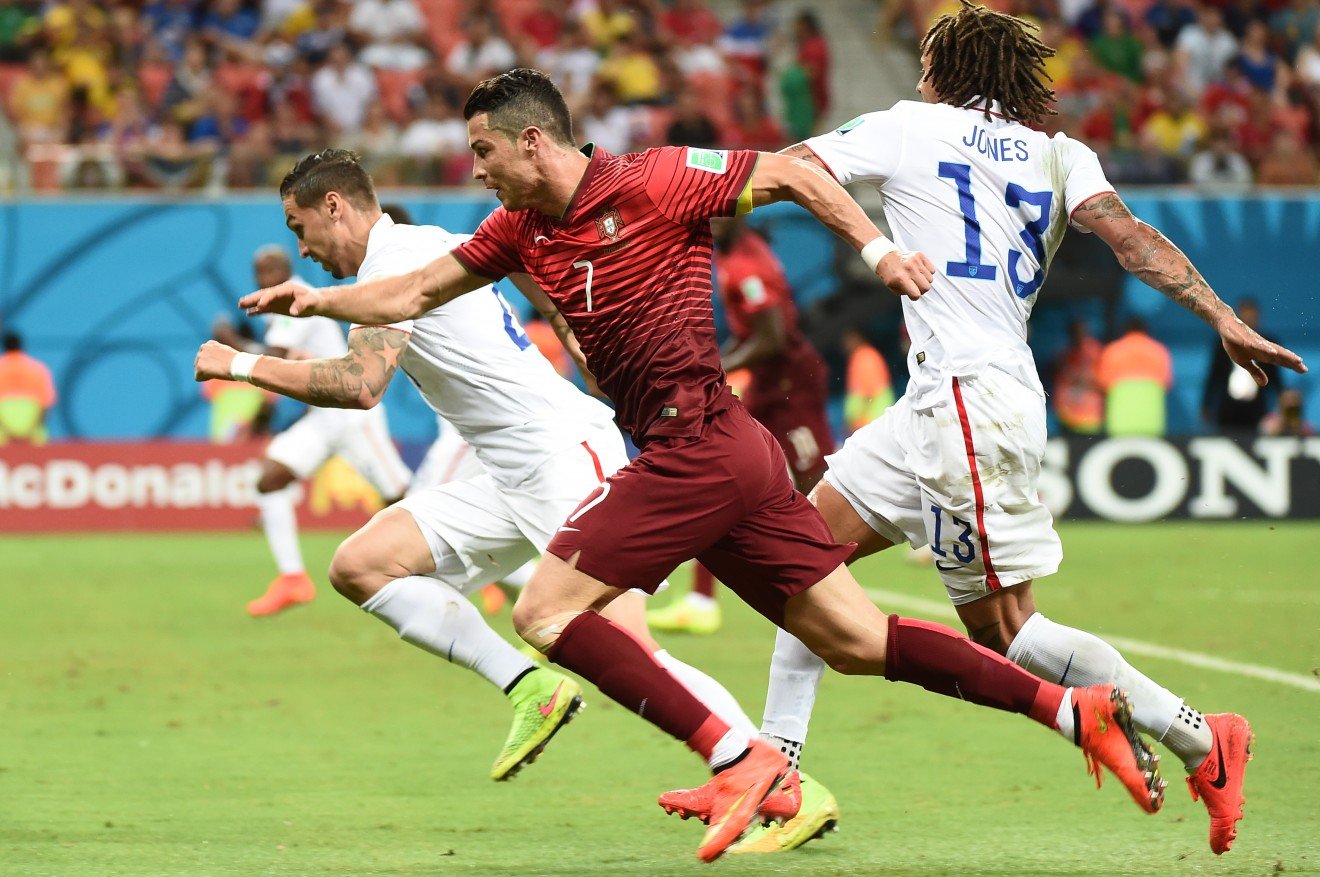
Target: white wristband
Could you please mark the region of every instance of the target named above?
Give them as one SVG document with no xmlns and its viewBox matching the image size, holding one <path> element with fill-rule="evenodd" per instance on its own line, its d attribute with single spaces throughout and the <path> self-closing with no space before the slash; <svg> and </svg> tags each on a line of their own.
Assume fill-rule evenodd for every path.
<svg viewBox="0 0 1320 877">
<path fill-rule="evenodd" d="M 891 240 L 883 236 L 879 236 L 861 248 L 860 255 L 872 273 L 876 272 L 879 262 L 890 253 L 899 252 L 899 247 Z"/>
<path fill-rule="evenodd" d="M 261 357 L 257 354 L 246 352 L 240 352 L 235 354 L 230 366 L 230 376 L 236 380 L 250 383 L 252 373 L 256 363 Z"/>
</svg>

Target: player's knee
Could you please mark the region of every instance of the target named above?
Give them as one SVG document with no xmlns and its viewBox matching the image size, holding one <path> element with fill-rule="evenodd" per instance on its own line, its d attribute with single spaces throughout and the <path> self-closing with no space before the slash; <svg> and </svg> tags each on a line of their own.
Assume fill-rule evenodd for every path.
<svg viewBox="0 0 1320 877">
<path fill-rule="evenodd" d="M 550 650 L 569 623 L 584 610 L 556 608 L 551 604 L 546 603 L 535 598 L 528 599 L 526 591 L 520 597 L 513 610 L 513 623 L 515 630 L 522 639 L 543 654 L 548 654 Z"/>
<path fill-rule="evenodd" d="M 353 542 L 349 541 L 340 546 L 333 557 L 329 571 L 329 580 L 337 592 L 355 604 L 360 605 L 381 589 L 387 580 L 379 571 L 370 553 L 356 546 Z"/>
</svg>

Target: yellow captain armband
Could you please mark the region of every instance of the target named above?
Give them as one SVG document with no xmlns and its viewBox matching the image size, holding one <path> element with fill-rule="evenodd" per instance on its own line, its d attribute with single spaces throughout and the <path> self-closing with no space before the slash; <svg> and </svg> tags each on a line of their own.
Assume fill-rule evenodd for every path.
<svg viewBox="0 0 1320 877">
<path fill-rule="evenodd" d="M 750 175 L 748 180 L 738 197 L 735 212 L 735 216 L 739 216 L 751 213 L 754 207 L 752 182 Z"/>
</svg>

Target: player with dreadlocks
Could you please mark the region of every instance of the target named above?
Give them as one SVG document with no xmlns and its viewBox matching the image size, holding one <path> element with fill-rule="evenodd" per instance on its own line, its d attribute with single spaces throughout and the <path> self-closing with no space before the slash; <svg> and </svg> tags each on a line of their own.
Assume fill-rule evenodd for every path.
<svg viewBox="0 0 1320 877">
<path fill-rule="evenodd" d="M 911 344 L 908 363 L 911 378 L 903 399 L 847 440 L 811 497 L 840 543 L 857 542 L 853 560 L 902 542 L 931 546 L 947 591 L 971 637 L 1041 677 L 1062 684 L 1114 684 L 1130 693 L 1136 726 L 1168 747 L 1188 768 L 1190 792 L 1210 810 L 1210 848 L 1220 855 L 1234 842 L 1252 733 L 1246 718 L 1230 713 L 1204 715 L 1132 667 L 1113 647 L 1088 633 L 1054 622 L 1036 611 L 1031 582 L 1058 570 L 1062 546 L 1036 490 L 1046 441 L 1044 395 L 1027 342 L 1026 324 L 1068 223 L 1105 241 L 1126 270 L 1207 322 L 1219 335 L 1230 358 L 1264 386 L 1263 362 L 1306 371 L 1299 356 L 1266 340 L 1238 319 L 1178 248 L 1153 227 L 1134 218 L 1107 180 L 1093 151 L 1062 133 L 1052 137 L 1030 128 L 1054 112 L 1043 62 L 1053 54 L 1026 22 L 963 1 L 958 12 L 939 18 L 921 42 L 921 102 L 903 101 L 785 150 L 828 171 L 840 182 L 865 181 L 880 189 L 893 239 L 903 250 L 921 250 L 935 262 L 937 273 L 927 294 L 902 303 Z M 782 630 L 778 633 L 762 735 L 798 761 L 823 662 Z M 815 835 L 805 788 L 798 819 L 755 840 L 764 849 L 789 849 Z M 666 809 L 694 809 L 701 789 L 663 795 Z"/>
</svg>

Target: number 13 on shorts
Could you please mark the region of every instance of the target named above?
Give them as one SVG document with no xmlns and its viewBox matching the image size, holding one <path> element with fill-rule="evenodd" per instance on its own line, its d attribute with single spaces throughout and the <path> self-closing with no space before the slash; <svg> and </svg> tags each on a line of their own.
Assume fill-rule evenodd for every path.
<svg viewBox="0 0 1320 877">
<path fill-rule="evenodd" d="M 931 503 L 928 508 L 931 519 L 927 527 L 931 549 L 936 559 L 936 565 L 943 572 L 974 562 L 976 558 L 976 545 L 977 535 L 971 523 L 947 512 L 937 504 Z"/>
</svg>

